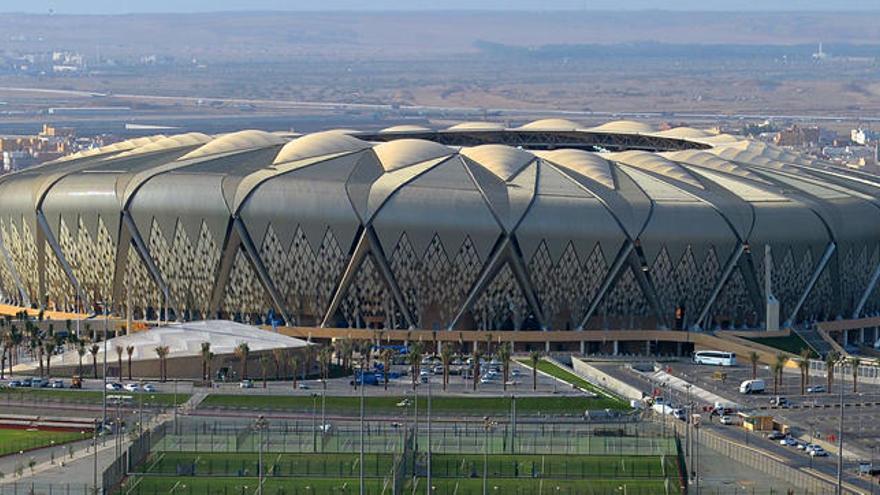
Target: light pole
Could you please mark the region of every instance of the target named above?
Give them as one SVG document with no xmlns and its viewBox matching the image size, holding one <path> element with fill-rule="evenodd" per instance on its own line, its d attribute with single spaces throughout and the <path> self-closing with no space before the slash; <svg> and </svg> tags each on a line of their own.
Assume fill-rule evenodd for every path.
<svg viewBox="0 0 880 495">
<path fill-rule="evenodd" d="M 318 395 L 316 393 L 312 393 L 313 403 L 312 420 L 313 418 L 313 453 L 317 453 L 317 430 L 318 432 L 317 423 L 317 399 Z"/>
<path fill-rule="evenodd" d="M 268 425 L 268 421 L 261 414 L 256 421 L 253 427 L 259 432 L 258 439 L 259 437 L 258 460 L 258 482 L 257 495 L 262 495 L 263 491 L 263 432 Z"/>
<path fill-rule="evenodd" d="M 841 376 L 839 391 L 839 406 L 838 429 L 838 447 L 836 495 L 842 495 L 843 454 L 843 434 L 844 412 L 844 400 L 845 376 Z M 844 356 L 839 360 L 841 375 L 845 375 L 843 366 L 845 358 Z"/>
<path fill-rule="evenodd" d="M 103 350 L 102 393 L 102 428 L 107 420 L 107 372 L 108 336 L 109 332 L 108 327 L 108 314 L 106 304 L 105 302 L 103 305 L 104 323 Z"/>
<path fill-rule="evenodd" d="M 361 362 L 359 375 L 354 382 L 360 381 L 360 436 L 359 459 L 359 477 L 360 495 L 366 495 L 365 483 L 364 460 L 364 451 L 365 447 L 364 440 L 364 419 L 365 412 L 364 408 L 365 404 L 364 389 L 365 385 L 364 380 L 365 363 Z"/>
<path fill-rule="evenodd" d="M 426 489 L 428 495 L 432 495 L 432 460 L 431 455 L 432 449 L 431 440 L 432 420 L 431 416 L 432 412 L 432 391 L 430 377 L 428 383 L 427 419 L 427 478 Z"/>
<path fill-rule="evenodd" d="M 98 420 L 96 419 L 94 423 L 94 430 L 92 446 L 93 452 L 93 491 L 94 495 L 98 495 L 98 484 L 97 480 L 98 476 L 97 446 L 98 428 Z"/>
<path fill-rule="evenodd" d="M 685 386 L 687 393 L 688 420 L 686 424 L 685 434 L 686 432 L 685 447 L 686 455 L 689 459 L 690 455 L 690 429 L 692 414 L 693 409 L 691 401 L 691 390 L 692 384 L 688 382 Z"/>
<path fill-rule="evenodd" d="M 493 427 L 496 423 L 490 420 L 489 416 L 484 416 L 484 454 L 483 477 L 482 495 L 488 495 L 488 461 L 489 439 L 489 434 Z"/>
</svg>

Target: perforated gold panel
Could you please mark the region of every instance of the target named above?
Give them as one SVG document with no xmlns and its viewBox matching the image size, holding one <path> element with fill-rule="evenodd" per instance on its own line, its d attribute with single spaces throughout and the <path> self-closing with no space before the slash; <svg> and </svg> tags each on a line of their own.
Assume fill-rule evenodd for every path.
<svg viewBox="0 0 880 495">
<path fill-rule="evenodd" d="M 608 271 L 601 247 L 598 243 L 586 260 L 580 260 L 573 245 L 570 242 L 556 264 L 552 261 L 546 242 L 542 242 L 529 264 L 528 269 L 545 318 L 551 329 L 575 329 L 581 322 L 592 300 L 596 295 Z"/>
<path fill-rule="evenodd" d="M 301 325 L 318 324 L 326 312 L 349 258 L 344 254 L 331 230 L 327 229 L 317 253 L 313 251 L 301 228 L 297 227 L 290 246 L 283 246 L 275 232 L 275 227 L 270 224 L 263 244 L 260 248 L 260 255 L 269 275 L 296 322 Z"/>
<path fill-rule="evenodd" d="M 266 315 L 273 306 L 271 298 L 266 292 L 259 280 L 258 274 L 248 259 L 244 249 L 240 247 L 236 253 L 234 262 L 225 291 L 221 307 L 221 311 L 242 321 L 249 322 L 255 321 L 256 317 Z"/>
</svg>

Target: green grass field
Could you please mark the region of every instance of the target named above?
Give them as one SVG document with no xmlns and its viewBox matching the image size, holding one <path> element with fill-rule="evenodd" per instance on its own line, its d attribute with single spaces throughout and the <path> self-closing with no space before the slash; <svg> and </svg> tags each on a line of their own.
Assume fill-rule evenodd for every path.
<svg viewBox="0 0 880 495">
<path fill-rule="evenodd" d="M 53 444 L 58 445 L 86 438 L 90 438 L 90 432 L 81 433 L 77 432 L 41 431 L 31 431 L 19 429 L 0 429 L 0 456 L 6 455 L 48 446 Z"/>
<path fill-rule="evenodd" d="M 587 410 L 596 410 L 609 409 L 622 410 L 627 409 L 627 405 L 617 399 L 580 397 L 551 397 L 520 397 L 516 399 L 517 411 L 519 415 L 539 415 L 544 414 L 580 416 Z M 308 396 L 227 395 L 219 394 L 211 394 L 201 403 L 199 407 L 283 410 L 299 412 L 313 412 L 313 399 Z M 432 398 L 432 412 L 438 415 L 458 415 L 477 416 L 510 414 L 511 399 L 504 397 L 452 397 L 444 396 Z M 365 406 L 367 414 L 403 414 L 410 409 L 398 406 L 403 397 L 366 397 Z M 326 412 L 334 414 L 356 413 L 359 409 L 359 397 L 327 396 L 326 401 Z M 418 406 L 421 411 L 426 411 L 427 399 L 420 396 Z"/>
<path fill-rule="evenodd" d="M 789 336 L 781 337 L 746 338 L 748 340 L 787 352 L 799 355 L 803 349 L 810 349 L 812 356 L 814 354 L 805 341 L 799 336 L 797 334 L 791 333 Z M 739 357 L 738 355 L 738 362 L 740 358 L 747 363 L 747 356 Z"/>
<path fill-rule="evenodd" d="M 619 402 L 619 405 L 613 409 L 628 409 L 627 404 L 609 392 L 590 383 L 574 373 L 555 364 L 545 359 L 541 359 L 538 363 L 538 370 L 573 385 L 596 394 L 607 399 Z M 530 360 L 520 360 L 520 362 L 530 367 L 531 365 Z"/>
<path fill-rule="evenodd" d="M 98 404 L 102 402 L 103 393 L 99 391 L 67 390 L 16 388 L 2 388 L 0 392 L 0 400 L 39 401 L 45 401 L 78 404 Z M 174 394 L 164 393 L 143 394 L 144 406 L 161 406 L 165 407 L 174 405 Z M 108 391 L 108 395 L 123 395 L 132 397 L 131 405 L 137 406 L 140 400 L 139 393 L 132 393 L 123 391 L 113 392 Z M 189 394 L 177 394 L 177 403 L 181 404 L 189 400 Z"/>
</svg>

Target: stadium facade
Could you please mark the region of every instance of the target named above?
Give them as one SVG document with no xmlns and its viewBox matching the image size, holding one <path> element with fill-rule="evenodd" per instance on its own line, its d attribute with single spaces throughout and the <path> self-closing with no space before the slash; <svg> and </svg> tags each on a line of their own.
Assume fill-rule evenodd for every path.
<svg viewBox="0 0 880 495">
<path fill-rule="evenodd" d="M 297 135 L 249 130 L 211 137 L 200 133 L 140 138 L 85 152 L 0 178 L 0 298 L 13 305 L 71 310 L 109 305 L 116 313 L 154 320 L 162 310 L 179 320 L 219 317 L 261 323 L 271 313 L 291 325 L 372 328 L 530 330 L 758 327 L 764 319 L 765 258 L 772 261 L 771 289 L 779 301 L 783 322 L 815 321 L 875 314 L 880 307 L 877 285 L 880 263 L 880 177 L 849 170 L 759 142 L 687 128 L 658 131 L 638 122 L 619 121 L 591 128 L 552 118 L 513 128 L 484 122 L 461 124 L 440 131 L 407 125 L 376 132 L 334 131 Z"/>
</svg>

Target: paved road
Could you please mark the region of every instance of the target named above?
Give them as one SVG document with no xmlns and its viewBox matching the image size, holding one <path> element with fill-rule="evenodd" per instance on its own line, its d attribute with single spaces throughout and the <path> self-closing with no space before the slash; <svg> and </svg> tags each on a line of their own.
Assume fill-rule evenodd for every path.
<svg viewBox="0 0 880 495">
<path fill-rule="evenodd" d="M 725 426 L 709 420 L 704 414 L 704 427 L 729 439 L 737 442 L 756 446 L 789 465 L 796 468 L 805 468 L 812 467 L 832 479 L 836 478 L 836 455 L 832 454 L 824 458 L 813 458 L 801 451 L 793 448 L 781 446 L 776 442 L 765 439 L 763 434 L 751 433 L 744 429 L 732 426 Z M 649 394 L 659 384 L 651 383 L 636 372 L 624 369 L 621 365 L 599 365 L 603 371 Z M 854 474 L 856 466 L 855 462 L 844 462 L 845 480 L 868 491 L 872 488 L 867 480 L 859 478 Z M 685 394 L 669 389 L 663 389 L 664 398 L 676 404 L 687 404 L 687 398 Z M 669 421 L 677 421 L 670 417 L 665 417 Z M 675 365 L 671 371 L 675 374 Z"/>
</svg>

